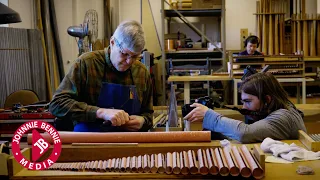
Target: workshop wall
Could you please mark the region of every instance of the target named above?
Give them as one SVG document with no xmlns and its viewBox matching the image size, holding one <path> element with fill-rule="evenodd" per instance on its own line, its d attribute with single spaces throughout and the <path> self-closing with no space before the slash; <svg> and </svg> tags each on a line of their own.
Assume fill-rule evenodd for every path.
<svg viewBox="0 0 320 180">
<path fill-rule="evenodd" d="M 103 0 L 55 0 L 56 11 L 63 58 L 65 71 L 67 72 L 72 64 L 68 62 L 73 61 L 77 56 L 77 46 L 74 38 L 68 35 L 66 30 L 68 26 L 81 24 L 86 10 L 92 8 L 98 11 L 99 19 L 99 38 L 102 38 L 102 34 L 104 30 L 102 11 Z M 226 5 L 226 50 L 237 50 L 241 49 L 240 44 L 240 29 L 247 28 L 249 33 L 255 33 L 255 16 L 254 16 L 256 4 L 256 0 L 226 0 L 225 7 Z M 133 19 L 141 21 L 141 9 L 140 0 L 110 0 L 112 17 L 112 29 L 114 30 L 119 22 L 125 19 Z M 24 28 L 34 28 L 33 15 L 34 17 L 33 8 L 33 0 L 8 0 L 8 6 L 20 13 L 22 19 L 22 23 L 10 24 L 9 27 Z M 142 26 L 146 27 L 155 26 L 157 34 L 160 38 L 162 33 L 161 22 L 161 15 L 160 11 L 161 5 L 161 0 L 149 0 L 151 11 L 155 22 L 149 21 L 144 21 Z M 320 12 L 320 0 L 308 0 L 306 3 L 306 12 L 311 13 Z M 154 41 L 154 36 L 146 35 L 148 39 L 150 37 L 152 42 L 158 43 L 160 42 Z M 317 1 L 317 6 L 314 5 Z M 158 49 L 153 51 L 158 52 Z"/>
</svg>

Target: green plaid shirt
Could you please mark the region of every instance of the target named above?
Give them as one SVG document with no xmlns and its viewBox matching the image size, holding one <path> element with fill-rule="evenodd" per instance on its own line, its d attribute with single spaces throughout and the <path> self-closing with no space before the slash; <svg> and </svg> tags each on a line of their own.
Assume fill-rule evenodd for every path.
<svg viewBox="0 0 320 180">
<path fill-rule="evenodd" d="M 65 119 L 73 119 L 74 126 L 78 122 L 93 122 L 97 121 L 96 116 L 96 112 L 99 108 L 97 105 L 98 99 L 103 80 L 111 83 L 126 85 L 132 85 L 131 72 L 134 81 L 134 85 L 136 85 L 139 98 L 141 105 L 141 116 L 145 117 L 145 122 L 141 130 L 142 131 L 146 131 L 152 127 L 153 100 L 151 78 L 149 73 L 145 66 L 139 61 L 134 62 L 131 67 L 131 71 L 127 70 L 126 72 L 120 72 L 115 69 L 110 60 L 108 52 L 109 48 L 103 50 L 86 53 L 79 57 L 69 72 L 62 81 L 54 95 L 49 107 L 49 111 L 58 118 Z M 106 65 L 106 73 L 103 72 Z"/>
</svg>

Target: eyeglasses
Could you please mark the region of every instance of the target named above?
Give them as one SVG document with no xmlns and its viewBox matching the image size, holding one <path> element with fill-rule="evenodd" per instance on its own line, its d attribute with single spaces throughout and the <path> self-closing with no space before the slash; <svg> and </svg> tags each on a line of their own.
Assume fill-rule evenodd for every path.
<svg viewBox="0 0 320 180">
<path fill-rule="evenodd" d="M 127 53 L 124 53 L 124 49 L 123 48 L 120 44 L 116 38 L 114 38 L 115 44 L 119 47 L 121 55 L 121 56 L 126 58 L 127 59 L 134 60 L 132 61 L 139 60 L 141 59 L 141 56 L 139 55 L 132 56 Z"/>
</svg>

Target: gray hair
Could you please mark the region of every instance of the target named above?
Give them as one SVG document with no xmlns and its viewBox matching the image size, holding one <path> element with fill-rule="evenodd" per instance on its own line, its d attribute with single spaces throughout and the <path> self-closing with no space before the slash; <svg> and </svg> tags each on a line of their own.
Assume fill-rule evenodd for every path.
<svg viewBox="0 0 320 180">
<path fill-rule="evenodd" d="M 120 45 L 124 48 L 126 48 L 132 52 L 139 53 L 143 50 L 145 45 L 145 41 L 144 32 L 142 27 L 141 24 L 136 21 L 132 20 L 128 20 L 130 21 L 124 21 L 118 26 L 113 35 L 113 37 L 117 39 Z"/>
</svg>

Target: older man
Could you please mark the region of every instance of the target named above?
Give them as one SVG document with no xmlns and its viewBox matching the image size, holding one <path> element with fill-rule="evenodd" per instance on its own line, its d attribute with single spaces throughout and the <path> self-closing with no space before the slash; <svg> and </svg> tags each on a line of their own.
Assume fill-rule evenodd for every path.
<svg viewBox="0 0 320 180">
<path fill-rule="evenodd" d="M 50 112 L 54 115 L 58 117 L 57 124 L 59 126 L 73 122 L 75 132 L 101 132 L 124 131 L 147 131 L 152 125 L 152 90 L 150 74 L 144 65 L 139 61 L 145 44 L 144 32 L 140 24 L 135 21 L 125 21 L 118 26 L 110 40 L 110 46 L 104 50 L 97 51 L 86 53 L 79 57 L 69 72 L 64 78 L 56 92 L 49 107 Z"/>
</svg>

